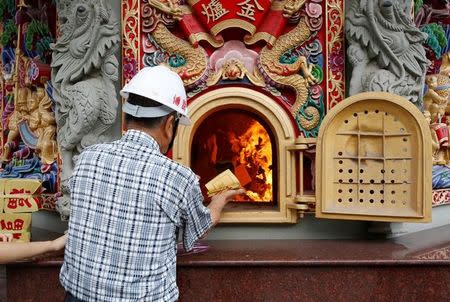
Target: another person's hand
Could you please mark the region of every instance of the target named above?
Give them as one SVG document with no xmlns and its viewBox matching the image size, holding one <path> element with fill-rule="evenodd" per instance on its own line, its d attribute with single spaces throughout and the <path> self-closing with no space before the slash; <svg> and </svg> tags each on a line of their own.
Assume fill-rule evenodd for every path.
<svg viewBox="0 0 450 302">
<path fill-rule="evenodd" d="M 54 256 L 58 256 L 62 254 L 62 250 L 64 249 L 67 239 L 67 234 L 64 235 L 59 237 L 51 241 L 46 241 L 41 243 L 45 245 L 45 251 L 31 258 L 31 259 L 35 261 Z"/>
<path fill-rule="evenodd" d="M 51 243 L 51 247 L 52 251 L 57 252 L 57 251 L 61 251 L 64 247 L 66 243 L 68 234 L 66 234 L 58 238 L 53 240 Z"/>
<path fill-rule="evenodd" d="M 13 235 L 11 234 L 0 234 L 0 242 L 11 242 L 13 238 Z"/>
</svg>

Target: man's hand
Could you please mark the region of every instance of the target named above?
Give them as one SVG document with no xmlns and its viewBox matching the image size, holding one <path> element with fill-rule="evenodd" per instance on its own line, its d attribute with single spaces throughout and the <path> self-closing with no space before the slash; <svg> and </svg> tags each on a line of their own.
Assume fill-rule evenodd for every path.
<svg viewBox="0 0 450 302">
<path fill-rule="evenodd" d="M 234 190 L 233 189 L 225 190 L 219 193 L 212 197 L 212 203 L 214 200 L 223 201 L 221 200 L 225 201 L 225 204 L 232 200 L 236 195 L 242 194 L 246 192 L 245 189 L 241 188 Z"/>
<path fill-rule="evenodd" d="M 213 221 L 213 225 L 217 224 L 220 218 L 221 213 L 225 205 L 229 202 L 237 195 L 245 193 L 245 189 L 241 188 L 240 189 L 234 190 L 225 190 L 217 194 L 212 197 L 211 202 L 208 207 L 210 209 L 212 221 Z"/>
</svg>

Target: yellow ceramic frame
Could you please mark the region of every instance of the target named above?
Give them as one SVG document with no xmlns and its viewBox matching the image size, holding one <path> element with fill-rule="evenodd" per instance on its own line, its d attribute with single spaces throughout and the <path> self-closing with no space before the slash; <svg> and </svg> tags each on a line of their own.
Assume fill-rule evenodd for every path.
<svg viewBox="0 0 450 302">
<path fill-rule="evenodd" d="M 190 166 L 190 150 L 194 134 L 202 121 L 215 112 L 225 109 L 232 108 L 242 109 L 255 113 L 268 124 L 275 138 L 278 166 L 278 171 L 274 171 L 278 176 L 278 191 L 275 197 L 278 202 L 278 207 L 274 207 L 269 210 L 254 210 L 250 209 L 240 210 L 225 210 L 220 221 L 227 223 L 297 223 L 297 210 L 287 206 L 295 201 L 295 154 L 290 151 L 295 144 L 295 132 L 289 116 L 273 99 L 261 93 L 251 89 L 236 87 L 225 87 L 208 92 L 196 98 L 188 107 L 190 118 L 193 126 L 188 127 L 180 126 L 179 132 L 175 140 L 173 151 L 173 159 L 187 166 Z"/>
</svg>

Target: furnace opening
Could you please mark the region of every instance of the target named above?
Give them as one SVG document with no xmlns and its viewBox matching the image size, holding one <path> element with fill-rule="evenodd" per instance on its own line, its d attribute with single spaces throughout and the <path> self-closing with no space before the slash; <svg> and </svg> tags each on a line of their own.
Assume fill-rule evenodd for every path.
<svg viewBox="0 0 450 302">
<path fill-rule="evenodd" d="M 194 172 L 200 176 L 200 183 L 204 196 L 206 196 L 205 183 L 226 169 L 230 169 L 244 184 L 247 191 L 246 195 L 240 196 L 233 202 L 241 204 L 275 205 L 274 197 L 276 190 L 276 162 L 275 141 L 270 129 L 264 121 L 255 114 L 241 109 L 225 109 L 212 114 L 205 119 L 196 130 L 192 141 L 191 166 Z"/>
</svg>

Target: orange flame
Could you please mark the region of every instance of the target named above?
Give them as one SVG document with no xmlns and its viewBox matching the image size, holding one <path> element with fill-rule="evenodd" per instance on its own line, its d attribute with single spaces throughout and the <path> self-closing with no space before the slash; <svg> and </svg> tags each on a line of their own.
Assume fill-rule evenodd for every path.
<svg viewBox="0 0 450 302">
<path fill-rule="evenodd" d="M 234 160 L 235 166 L 240 164 L 244 165 L 252 178 L 252 183 L 248 186 L 246 196 L 252 201 L 256 201 L 271 202 L 273 197 L 272 188 L 273 179 L 272 178 L 272 148 L 270 136 L 262 125 L 254 120 L 245 133 L 237 138 L 230 137 L 230 141 L 232 144 L 232 150 L 238 155 Z"/>
</svg>

